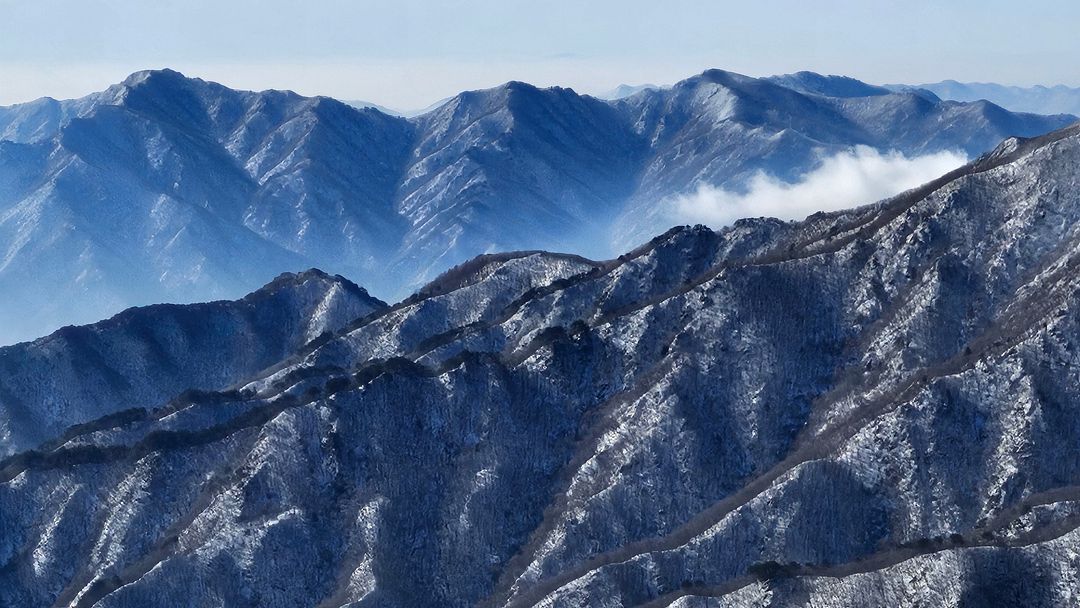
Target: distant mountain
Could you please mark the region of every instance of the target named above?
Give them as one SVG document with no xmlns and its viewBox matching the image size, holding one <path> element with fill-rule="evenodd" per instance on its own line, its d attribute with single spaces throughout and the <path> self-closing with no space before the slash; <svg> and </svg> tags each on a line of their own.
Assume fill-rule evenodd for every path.
<svg viewBox="0 0 1080 608">
<path fill-rule="evenodd" d="M 594 96 L 600 99 L 612 101 L 625 98 L 640 92 L 650 90 L 659 90 L 665 88 L 654 84 L 632 85 L 622 84 L 612 90 L 600 93 Z"/>
<path fill-rule="evenodd" d="M 767 81 L 804 93 L 829 97 L 846 98 L 866 97 L 888 95 L 893 92 L 887 88 L 868 84 L 850 77 L 834 75 L 823 75 L 806 71 L 802 71 L 792 74 L 779 75 L 766 78 Z"/>
<path fill-rule="evenodd" d="M 1061 85 L 1051 87 L 1041 86 L 1025 87 L 1009 86 L 992 83 L 962 83 L 952 80 L 947 80 L 942 82 L 912 86 L 904 85 L 885 85 L 893 90 L 919 89 L 931 92 L 943 99 L 967 102 L 986 100 L 1014 112 L 1026 112 L 1050 115 L 1057 114 L 1080 115 L 1080 88 L 1071 88 Z"/>
<path fill-rule="evenodd" d="M 663 90 L 646 90 L 610 103 L 560 88 L 540 89 L 517 81 L 489 90 L 462 93 L 427 113 L 409 120 L 323 98 L 306 98 L 285 91 L 243 92 L 166 70 L 138 73 L 103 92 L 73 101 L 44 100 L 0 109 L 0 331 L 0 343 L 36 337 L 65 324 L 88 323 L 134 305 L 239 297 L 290 268 L 318 267 L 357 279 L 381 297 L 399 299 L 448 267 L 485 252 L 541 249 L 571 251 L 595 258 L 608 257 L 677 222 L 665 200 L 707 183 L 738 189 L 761 170 L 791 181 L 816 166 L 825 155 L 862 145 L 914 154 L 959 149 L 970 155 L 980 154 L 1008 135 L 1036 135 L 1071 122 L 1073 118 L 1013 114 L 989 103 L 958 104 L 909 93 L 832 97 L 801 92 L 764 80 L 713 70 Z M 844 80 L 848 94 L 858 86 Z"/>
<path fill-rule="evenodd" d="M 780 79 L 801 83 L 798 90 L 776 84 L 769 79 L 758 79 L 719 70 L 710 70 L 664 91 L 647 91 L 613 103 L 631 119 L 636 133 L 651 143 L 636 188 L 616 226 L 616 242 L 625 248 L 644 239 L 658 227 L 671 224 L 668 208 L 655 202 L 700 184 L 720 184 L 736 189 L 761 170 L 789 182 L 817 167 L 822 155 L 843 152 L 856 144 L 880 150 L 898 150 L 910 156 L 957 149 L 972 157 L 992 148 L 1008 133 L 1038 134 L 1051 125 L 1064 126 L 1077 120 L 1070 116 L 1048 117 L 1011 113 L 985 101 L 968 104 L 936 101 L 914 92 L 888 93 L 850 79 L 801 73 Z M 824 93 L 807 93 L 812 87 Z M 857 90 L 867 95 L 853 96 Z"/>
<path fill-rule="evenodd" d="M 403 117 L 407 117 L 408 113 L 393 109 L 377 104 L 360 100 L 343 100 L 344 103 L 352 107 L 359 109 L 363 109 L 370 108 L 391 116 Z"/>
<path fill-rule="evenodd" d="M 345 324 L 225 391 L 194 394 L 85 422 L 48 443 L 0 462 L 0 605 L 116 608 L 187 605 L 266 606 L 546 606 L 1068 606 L 1080 592 L 1073 557 L 1080 549 L 1080 462 L 1070 452 L 1080 441 L 1080 347 L 1080 125 L 1034 139 L 1010 139 L 977 161 L 894 198 L 848 211 L 816 214 L 800 222 L 748 218 L 716 232 L 702 226 L 675 228 L 606 263 L 536 251 L 482 256 L 445 273 L 414 296 Z M 112 350 L 105 361 L 125 382 L 174 372 L 143 368 L 143 339 Z M 33 351 L 62 360 L 89 360 L 67 343 L 38 342 L 30 351 L 7 350 L 9 365 L 22 366 Z M 222 340 L 204 356 L 233 362 L 267 329 L 253 324 L 247 344 Z M 173 307 L 135 311 L 145 332 L 172 323 Z M 189 309 L 192 327 L 207 323 L 231 304 Z M 478 116 L 453 108 L 453 129 L 486 128 Z M 114 388 L 71 373 L 64 382 L 112 395 Z M 703 83 L 672 95 L 712 98 Z M 164 332 L 161 348 L 177 348 L 184 336 Z M 775 85 L 728 81 L 764 95 Z M 50 398 L 45 390 L 24 407 L 46 408 Z"/>
<path fill-rule="evenodd" d="M 448 102 L 452 98 L 445 98 L 434 103 L 424 108 L 411 110 L 398 110 L 370 102 L 355 100 L 347 100 L 343 102 L 358 109 L 372 108 L 388 115 L 406 118 L 413 118 L 429 112 L 433 111 Z"/>
</svg>

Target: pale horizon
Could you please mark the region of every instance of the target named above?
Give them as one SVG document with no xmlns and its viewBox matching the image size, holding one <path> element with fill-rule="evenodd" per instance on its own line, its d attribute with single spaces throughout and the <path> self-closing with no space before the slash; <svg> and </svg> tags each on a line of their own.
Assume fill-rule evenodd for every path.
<svg viewBox="0 0 1080 608">
<path fill-rule="evenodd" d="M 370 102 L 401 110 L 416 110 L 463 91 L 492 87 L 513 79 L 541 86 L 565 86 L 590 95 L 605 92 L 621 84 L 671 84 L 713 67 L 759 77 L 805 70 L 853 77 L 871 83 L 921 84 L 949 80 L 1023 86 L 1080 86 L 1080 51 L 1071 25 L 1080 21 L 1080 7 L 1071 2 L 1036 2 L 1037 8 L 1019 16 L 1006 2 L 958 1 L 945 8 L 929 1 L 854 7 L 836 1 L 808 5 L 786 0 L 768 5 L 732 6 L 695 0 L 656 6 L 650 3 L 604 0 L 583 6 L 563 0 L 539 6 L 523 2 L 452 2 L 435 5 L 413 0 L 393 4 L 323 0 L 306 3 L 236 1 L 223 6 L 204 0 L 169 6 L 122 0 L 100 0 L 72 5 L 50 2 L 30 4 L 0 0 L 7 31 L 0 41 L 0 106 L 46 97 L 75 98 L 106 88 L 138 70 L 168 68 L 238 89 L 288 89 L 304 94 Z M 956 37 L 957 23 L 963 23 L 964 37 Z"/>
<path fill-rule="evenodd" d="M 916 81 L 900 79 L 869 79 L 856 74 L 803 67 L 765 73 L 753 73 L 720 65 L 711 65 L 683 70 L 654 68 L 639 71 L 646 76 L 637 77 L 629 70 L 625 71 L 626 78 L 614 78 L 609 75 L 617 72 L 584 63 L 574 66 L 540 63 L 513 64 L 493 71 L 491 64 L 482 67 L 463 64 L 449 74 L 444 65 L 402 66 L 390 64 L 354 65 L 220 65 L 72 66 L 30 66 L 19 68 L 0 64 L 0 82 L 23 82 L 23 87 L 0 89 L 0 106 L 17 105 L 45 97 L 63 100 L 79 98 L 105 89 L 140 71 L 167 69 L 239 90 L 289 90 L 305 96 L 326 96 L 341 100 L 369 102 L 400 111 L 421 110 L 464 91 L 492 88 L 510 81 L 523 81 L 539 87 L 562 86 L 584 94 L 597 95 L 606 93 L 621 85 L 645 85 L 668 86 L 711 69 L 721 69 L 754 77 L 763 77 L 805 71 L 851 77 L 874 85 L 895 84 L 919 85 L 951 80 L 967 84 L 993 84 L 1022 87 L 1061 85 L 1075 89 L 1077 84 L 1065 82 L 1012 82 L 959 78 L 951 76 Z M 421 77 L 427 86 L 412 88 L 398 85 L 398 80 L 410 81 Z M 381 95 L 379 91 L 397 91 Z"/>
</svg>

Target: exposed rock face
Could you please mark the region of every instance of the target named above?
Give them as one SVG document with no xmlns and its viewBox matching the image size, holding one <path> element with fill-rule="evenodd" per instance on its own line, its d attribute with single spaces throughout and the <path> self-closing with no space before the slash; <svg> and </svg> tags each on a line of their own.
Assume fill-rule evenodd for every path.
<svg viewBox="0 0 1080 608">
<path fill-rule="evenodd" d="M 821 163 L 822 156 L 862 145 L 914 154 L 959 149 L 974 157 L 1009 135 L 1032 136 L 1066 125 L 1072 118 L 1012 114 L 989 104 L 940 102 L 910 92 L 886 93 L 854 81 L 812 93 L 715 69 L 664 90 L 647 90 L 610 103 L 558 88 L 544 90 L 514 82 L 490 90 L 462 93 L 427 114 L 409 120 L 323 98 L 305 98 L 288 92 L 239 92 L 167 71 L 140 72 L 103 92 L 73 101 L 46 100 L 0 109 L 0 294 L 0 344 L 32 338 L 66 324 L 89 323 L 131 306 L 240 297 L 285 270 L 314 266 L 358 280 L 377 295 L 399 300 L 449 267 L 485 252 L 544 249 L 608 258 L 675 224 L 662 201 L 706 183 L 737 188 L 760 170 L 789 180 Z"/>
<path fill-rule="evenodd" d="M 1030 141 L 1011 140 L 986 157 L 919 190 L 878 204 L 792 223 L 752 219 L 718 232 L 699 227 L 674 229 L 610 263 L 534 252 L 484 257 L 449 272 L 410 300 L 366 315 L 249 378 L 240 391 L 185 396 L 162 406 L 152 398 L 140 414 L 85 425 L 37 451 L 21 453 L 0 463 L 0 604 L 115 607 L 224 604 L 231 606 L 541 606 L 978 605 L 1068 605 L 1080 594 L 1075 565 L 1080 479 L 1077 365 L 1080 279 L 1080 127 Z M 137 349 L 116 370 L 142 356 Z"/>
</svg>

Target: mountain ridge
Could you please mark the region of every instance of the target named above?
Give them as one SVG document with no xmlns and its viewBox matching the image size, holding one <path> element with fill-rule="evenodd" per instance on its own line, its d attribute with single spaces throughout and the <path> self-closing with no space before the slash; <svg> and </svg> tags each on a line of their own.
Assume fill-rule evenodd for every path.
<svg viewBox="0 0 1080 608">
<path fill-rule="evenodd" d="M 540 89 L 520 82 L 461 94 L 421 116 L 407 120 L 325 98 L 308 98 L 282 91 L 244 92 L 163 70 L 138 72 L 119 84 L 79 100 L 45 101 L 0 109 L 0 221 L 0 287 L 11 296 L 0 308 L 0 323 L 12 341 L 31 338 L 64 324 L 91 322 L 133 305 L 240 297 L 285 270 L 313 266 L 356 279 L 386 299 L 400 299 L 447 268 L 483 253 L 518 250 L 563 250 L 601 259 L 630 248 L 678 221 L 668 200 L 707 183 L 737 190 L 761 171 L 791 181 L 816 167 L 823 157 L 862 144 L 917 155 L 961 146 L 971 156 L 986 150 L 1007 134 L 1035 135 L 1072 119 L 1009 114 L 989 106 L 934 102 L 909 94 L 838 98 L 806 95 L 770 82 L 721 71 L 709 71 L 664 90 L 647 90 L 610 103 L 560 88 Z"/>
<path fill-rule="evenodd" d="M 1080 89 L 1060 85 L 1048 86 L 1040 85 L 1025 87 L 987 82 L 959 82 L 955 80 L 945 80 L 940 82 L 917 85 L 888 84 L 884 86 L 892 90 L 919 89 L 930 92 L 944 99 L 967 102 L 985 99 L 1013 111 L 1028 112 L 1043 114 L 1077 114 L 1080 110 Z"/>
<path fill-rule="evenodd" d="M 707 596 L 738 606 L 815 601 L 825 606 L 963 604 L 1006 597 L 1022 605 L 1061 605 L 1080 590 L 1067 557 L 1077 546 L 1079 466 L 1059 450 L 1080 438 L 1074 407 L 1080 255 L 1080 124 L 1036 138 L 1009 140 L 962 168 L 893 199 L 792 222 L 753 218 L 716 231 L 701 226 L 675 228 L 608 262 L 530 252 L 480 258 L 450 273 L 424 295 L 369 313 L 222 392 L 189 397 L 146 417 L 106 419 L 71 433 L 64 443 L 5 459 L 0 466 L 0 598 L 7 603 L 121 607 L 215 598 L 231 605 L 687 606 Z M 917 572 L 943 584 L 908 585 Z"/>
<path fill-rule="evenodd" d="M 89 422 L 98 415 L 112 416 L 133 408 L 156 406 L 185 390 L 223 389 L 273 363 L 326 332 L 332 332 L 357 317 L 388 307 L 349 280 L 312 269 L 298 274 L 286 273 L 240 300 L 211 302 L 190 305 L 160 304 L 130 309 L 87 327 L 68 326 L 35 341 L 0 348 L 0 365 L 4 372 L 0 382 L 0 452 L 7 454 L 44 442 L 71 425 Z M 221 352 L 245 345 L 231 356 L 221 357 Z M 138 361 L 122 360 L 139 352 Z"/>
</svg>

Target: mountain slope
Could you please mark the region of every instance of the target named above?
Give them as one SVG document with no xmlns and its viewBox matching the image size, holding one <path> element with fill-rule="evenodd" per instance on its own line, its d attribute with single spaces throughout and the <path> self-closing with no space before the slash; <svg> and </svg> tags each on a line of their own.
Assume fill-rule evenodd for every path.
<svg viewBox="0 0 1080 608">
<path fill-rule="evenodd" d="M 707 597 L 726 605 L 821 602 L 825 605 L 964 605 L 1008 597 L 1020 605 L 1066 605 L 1080 590 L 1067 557 L 1076 551 L 1080 466 L 1061 451 L 1080 440 L 1075 405 L 1080 281 L 1080 127 L 1032 140 L 1009 140 L 991 154 L 924 187 L 877 204 L 791 223 L 749 219 L 717 232 L 702 227 L 674 229 L 604 264 L 536 252 L 483 258 L 454 270 L 410 300 L 360 319 L 251 378 L 241 392 L 200 396 L 129 420 L 108 420 L 68 435 L 66 443 L 11 457 L 0 465 L 0 597 L 4 604 L 108 607 L 212 603 L 241 606 L 576 606 L 697 605 Z"/>
<path fill-rule="evenodd" d="M 757 79 L 719 70 L 712 70 L 677 84 L 669 90 L 640 93 L 617 103 L 635 119 L 636 128 L 653 143 L 639 186 L 616 226 L 617 242 L 624 248 L 642 240 L 656 228 L 673 222 L 672 208 L 656 203 L 676 192 L 693 191 L 699 184 L 721 185 L 736 192 L 761 171 L 792 183 L 818 166 L 824 157 L 849 150 L 854 145 L 864 145 L 880 150 L 897 150 L 912 156 L 957 149 L 972 158 L 990 149 L 1009 135 L 1044 133 L 1049 121 L 1061 128 L 1076 118 L 1013 114 L 987 103 L 963 104 L 935 101 L 911 92 L 890 93 L 854 80 L 806 73 L 768 79 Z"/>
<path fill-rule="evenodd" d="M 541 90 L 523 83 L 513 82 L 491 90 L 464 93 L 418 120 L 420 137 L 400 192 L 400 209 L 413 223 L 414 228 L 400 254 L 407 262 L 428 264 L 436 270 L 479 253 L 534 248 L 577 250 L 587 255 L 606 255 L 606 247 L 588 247 L 586 243 L 602 233 L 633 188 L 636 164 L 645 151 L 643 145 L 629 134 L 618 112 L 606 103 L 559 88 Z"/>
<path fill-rule="evenodd" d="M 65 328 L 45 338 L 0 349 L 0 453 L 6 456 L 59 436 L 68 427 L 135 408 L 160 405 L 186 390 L 222 390 L 281 359 L 324 332 L 337 330 L 354 320 L 387 306 L 346 280 L 313 270 L 297 275 L 287 274 L 240 300 L 183 306 L 163 305 L 128 310 L 111 319 L 90 326 Z"/>
<path fill-rule="evenodd" d="M 336 267 L 359 275 L 373 271 L 375 255 L 404 231 L 402 223 L 387 202 L 399 176 L 393 154 L 404 155 L 409 137 L 409 124 L 371 111 L 358 112 L 333 101 L 276 93 L 241 93 L 169 72 L 138 73 L 62 122 L 52 139 L 3 148 L 12 163 L 34 158 L 12 198 L 0 204 L 0 241 L 6 245 L 0 268 L 0 287 L 13 297 L 0 310 L 6 340 L 29 337 L 43 328 L 66 323 L 85 323 L 134 304 L 233 297 L 309 260 L 340 260 Z"/>
<path fill-rule="evenodd" d="M 825 156 L 863 145 L 915 155 L 956 148 L 975 156 L 1009 135 L 1035 135 L 1064 125 L 1072 118 L 1014 115 L 988 104 L 956 104 L 905 93 L 852 97 L 869 86 L 845 80 L 843 96 L 813 94 L 715 69 L 665 90 L 646 90 L 610 103 L 560 88 L 540 89 L 521 83 L 464 93 L 421 116 L 408 120 L 322 98 L 305 98 L 285 91 L 243 92 L 164 70 L 138 73 L 100 93 L 72 101 L 44 100 L 0 109 L 0 290 L 8 296 L 0 305 L 0 342 L 30 339 L 65 324 L 88 323 L 134 305 L 240 297 L 286 270 L 314 266 L 355 278 L 377 294 L 398 300 L 451 266 L 483 253 L 537 249 L 570 251 L 591 257 L 609 257 L 678 222 L 666 200 L 706 183 L 738 189 L 761 170 L 791 181 L 819 165 Z"/>
</svg>

